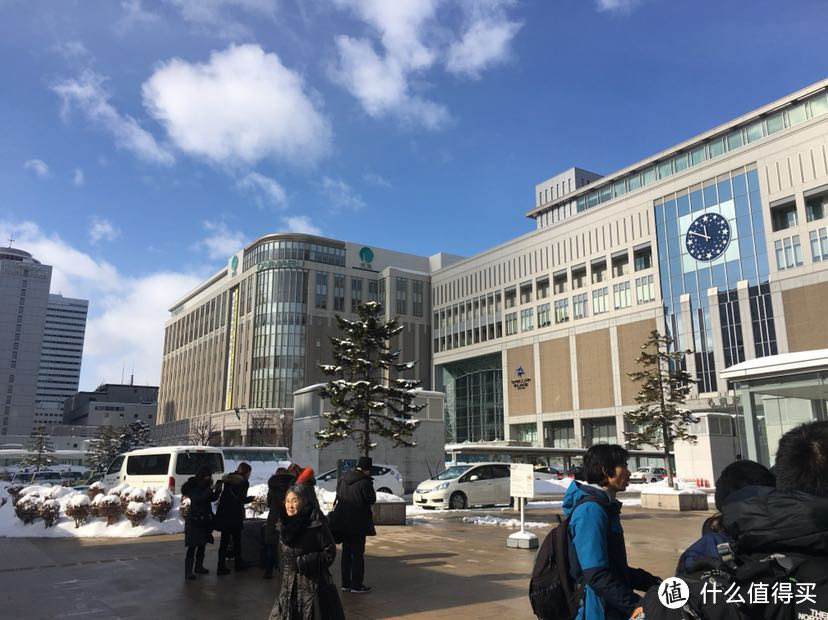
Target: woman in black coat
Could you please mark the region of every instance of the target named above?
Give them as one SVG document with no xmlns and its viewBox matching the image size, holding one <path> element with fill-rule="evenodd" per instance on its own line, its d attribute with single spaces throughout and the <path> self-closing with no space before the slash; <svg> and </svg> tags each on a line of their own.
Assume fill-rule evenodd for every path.
<svg viewBox="0 0 828 620">
<path fill-rule="evenodd" d="M 212 473 L 209 467 L 201 466 L 195 476 L 190 478 L 182 485 L 181 493 L 190 499 L 190 506 L 185 519 L 185 545 L 187 549 L 185 560 L 185 579 L 194 580 L 196 574 L 206 574 L 210 573 L 203 565 L 206 543 L 213 543 L 213 513 L 211 503 L 217 500 L 222 488 L 221 480 L 213 485 Z"/>
<path fill-rule="evenodd" d="M 293 484 L 296 477 L 285 469 L 280 467 L 268 481 L 267 505 L 269 510 L 266 522 L 265 533 L 265 541 L 267 556 L 266 570 L 264 575 L 265 579 L 271 579 L 278 559 L 278 544 L 279 540 L 278 529 L 280 517 L 284 509 L 284 501 L 288 490 Z"/>
<path fill-rule="evenodd" d="M 344 620 L 345 616 L 329 568 L 335 559 L 336 547 L 325 517 L 316 506 L 311 497 L 312 489 L 304 485 L 292 486 L 286 497 L 280 527 L 279 551 L 280 559 L 281 589 L 270 615 L 270 620 Z"/>
<path fill-rule="evenodd" d="M 239 571 L 249 567 L 242 557 L 241 534 L 245 517 L 245 505 L 255 498 L 247 495 L 249 487 L 249 479 L 252 469 L 248 463 L 241 462 L 235 472 L 225 475 L 222 479 L 224 487 L 220 496 L 216 512 L 215 529 L 221 532 L 221 536 L 218 553 L 218 560 L 217 575 L 223 575 L 230 574 L 225 562 L 231 537 L 235 556 L 235 569 Z"/>
</svg>

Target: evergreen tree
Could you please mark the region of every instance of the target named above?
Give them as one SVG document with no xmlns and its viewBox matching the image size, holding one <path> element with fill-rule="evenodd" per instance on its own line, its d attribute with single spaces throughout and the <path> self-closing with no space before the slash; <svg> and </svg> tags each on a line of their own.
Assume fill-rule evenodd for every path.
<svg viewBox="0 0 828 620">
<path fill-rule="evenodd" d="M 648 444 L 663 450 L 669 485 L 673 487 L 673 473 L 669 453 L 676 439 L 695 443 L 697 437 L 688 432 L 689 425 L 696 420 L 685 404 L 695 380 L 682 367 L 685 355 L 691 353 L 672 351 L 673 338 L 653 330 L 641 348 L 642 352 L 635 360 L 643 369 L 627 374 L 632 380 L 641 384 L 635 399 L 639 406 L 634 410 L 625 414 L 625 418 L 637 431 L 625 432 L 628 443 L 632 445 Z"/>
<path fill-rule="evenodd" d="M 87 460 L 95 472 L 104 471 L 109 465 L 119 454 L 119 445 L 118 440 L 120 435 L 119 431 L 110 426 L 103 426 L 98 429 L 94 439 L 90 442 L 87 454 Z"/>
<path fill-rule="evenodd" d="M 138 420 L 123 427 L 117 441 L 118 453 L 123 453 L 140 448 L 154 445 L 151 428 L 143 420 Z"/>
<path fill-rule="evenodd" d="M 56 464 L 58 460 L 51 454 L 55 451 L 49 436 L 45 433 L 45 428 L 42 426 L 35 427 L 31 433 L 26 455 L 21 463 L 21 466 L 28 467 L 34 467 L 35 473 L 46 467 Z"/>
<path fill-rule="evenodd" d="M 391 379 L 391 374 L 413 369 L 416 362 L 396 363 L 401 352 L 390 350 L 390 340 L 404 329 L 397 319 L 384 321 L 382 305 L 377 302 L 367 302 L 357 307 L 358 319 L 353 321 L 337 316 L 336 320 L 343 338 L 332 338 L 334 364 L 320 366 L 323 372 L 331 378 L 319 394 L 328 400 L 334 410 L 322 413 L 328 425 L 316 433 L 318 449 L 352 436 L 366 457 L 375 446 L 370 437 L 378 435 L 392 440 L 395 446 L 413 447 L 416 443 L 410 438 L 420 421 L 409 417 L 425 406 L 414 404 L 416 394 L 413 390 L 420 385 L 420 381 L 400 378 Z"/>
</svg>

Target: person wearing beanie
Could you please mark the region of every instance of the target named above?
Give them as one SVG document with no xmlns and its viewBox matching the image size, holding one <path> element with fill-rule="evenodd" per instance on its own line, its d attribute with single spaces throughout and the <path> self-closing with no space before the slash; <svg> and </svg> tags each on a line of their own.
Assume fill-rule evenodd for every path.
<svg viewBox="0 0 828 620">
<path fill-rule="evenodd" d="M 705 520 L 702 529 L 702 536 L 687 549 L 679 558 L 676 569 L 676 575 L 680 576 L 693 571 L 694 566 L 710 558 L 718 557 L 717 545 L 723 543 L 734 544 L 734 539 L 726 530 L 722 522 L 722 508 L 727 499 L 736 491 L 751 486 L 776 487 L 776 482 L 774 476 L 764 465 L 751 460 L 741 459 L 735 461 L 727 466 L 716 481 L 714 499 L 717 513 Z"/>
<path fill-rule="evenodd" d="M 365 593 L 372 589 L 364 584 L 364 557 L 366 537 L 376 535 L 371 507 L 376 501 L 376 496 L 371 475 L 372 461 L 370 457 L 363 456 L 358 459 L 355 469 L 346 472 L 338 479 L 335 507 L 329 516 L 331 527 L 337 539 L 342 540 L 341 574 L 343 591 L 355 593 Z"/>
</svg>

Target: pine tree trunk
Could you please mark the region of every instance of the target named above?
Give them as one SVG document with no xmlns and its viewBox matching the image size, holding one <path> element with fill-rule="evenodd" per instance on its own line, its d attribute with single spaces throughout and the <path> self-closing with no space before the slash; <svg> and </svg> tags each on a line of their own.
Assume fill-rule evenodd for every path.
<svg viewBox="0 0 828 620">
<path fill-rule="evenodd" d="M 370 414 L 370 410 L 367 410 L 364 417 L 365 430 L 364 437 L 363 456 L 368 457 L 370 456 L 370 441 L 369 428 Z"/>
<path fill-rule="evenodd" d="M 667 425 L 663 423 L 662 427 L 663 439 L 662 437 L 665 462 L 667 473 L 669 488 L 674 488 L 673 472 L 669 452 L 669 434 Z"/>
</svg>

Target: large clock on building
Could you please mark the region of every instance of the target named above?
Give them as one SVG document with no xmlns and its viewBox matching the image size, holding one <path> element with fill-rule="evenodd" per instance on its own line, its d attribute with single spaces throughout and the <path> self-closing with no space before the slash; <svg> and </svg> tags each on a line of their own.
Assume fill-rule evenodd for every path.
<svg viewBox="0 0 828 620">
<path fill-rule="evenodd" d="M 727 218 L 717 213 L 706 213 L 694 219 L 687 229 L 685 242 L 687 250 L 690 256 L 699 261 L 711 261 L 722 255 L 726 250 L 731 240 L 731 228 Z"/>
</svg>

